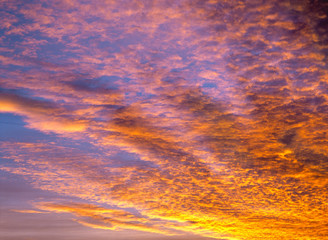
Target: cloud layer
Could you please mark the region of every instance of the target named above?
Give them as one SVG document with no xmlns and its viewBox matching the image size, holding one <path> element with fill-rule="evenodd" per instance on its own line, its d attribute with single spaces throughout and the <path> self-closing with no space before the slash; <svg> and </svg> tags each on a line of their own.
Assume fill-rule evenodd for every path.
<svg viewBox="0 0 328 240">
<path fill-rule="evenodd" d="M 33 142 L 3 141 L 1 147 L 6 162 L 1 169 L 24 177 L 36 187 L 79 199 L 74 202 L 52 201 L 34 203 L 35 209 L 58 213 L 71 213 L 83 226 L 112 230 L 134 230 L 171 235 L 193 234 L 220 239 L 323 239 L 327 236 L 328 168 L 327 33 L 324 28 L 328 18 L 323 10 L 328 7 L 318 2 L 310 4 L 306 1 L 199 1 L 100 1 L 64 1 L 1 1 L 0 5 L 4 19 L 1 24 L 1 41 L 0 112 L 22 116 L 29 128 L 51 135 L 56 134 L 56 142 L 37 139 Z"/>
</svg>

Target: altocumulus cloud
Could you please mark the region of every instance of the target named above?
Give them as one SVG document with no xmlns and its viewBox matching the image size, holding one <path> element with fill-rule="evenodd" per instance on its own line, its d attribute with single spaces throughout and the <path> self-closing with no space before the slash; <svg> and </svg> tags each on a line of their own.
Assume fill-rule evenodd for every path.
<svg viewBox="0 0 328 240">
<path fill-rule="evenodd" d="M 219 239 L 325 239 L 327 235 L 328 169 L 327 131 L 328 127 L 327 76 L 327 5 L 318 1 L 247 1 L 229 2 L 216 0 L 196 1 L 129 1 L 21 1 L 0 3 L 3 18 L 1 43 L 0 112 L 21 116 L 27 127 L 44 133 L 57 141 L 36 140 L 31 142 L 1 141 L 1 148 L 6 161 L 1 170 L 24 176 L 35 187 L 76 199 L 70 202 L 60 200 L 36 201 L 32 204 L 37 210 L 15 210 L 22 212 L 70 213 L 78 223 L 88 227 L 116 231 L 125 229 L 162 234 L 166 236 L 192 234 Z M 87 142 L 88 148 L 80 147 Z"/>
</svg>

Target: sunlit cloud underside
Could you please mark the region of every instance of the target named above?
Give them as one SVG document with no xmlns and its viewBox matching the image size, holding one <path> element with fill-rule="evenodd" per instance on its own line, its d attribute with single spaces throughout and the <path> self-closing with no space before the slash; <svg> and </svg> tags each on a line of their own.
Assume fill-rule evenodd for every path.
<svg viewBox="0 0 328 240">
<path fill-rule="evenodd" d="M 72 220 L 87 228 L 104 229 L 119 236 L 121 230 L 139 231 L 169 238 L 193 235 L 223 240 L 274 239 L 328 239 L 328 114 L 327 19 L 328 5 L 318 1 L 244 1 L 206 0 L 202 1 L 182 0 L 152 1 L 122 0 L 94 1 L 62 0 L 50 1 L 1 1 L 0 112 L 4 115 L 23 119 L 24 128 L 32 129 L 35 134 L 23 142 L 21 133 L 0 142 L 2 155 L 1 172 L 21 176 L 35 188 L 58 194 L 56 198 L 33 199 L 28 208 L 8 209 L 18 214 L 55 214 L 68 213 Z M 1 121 L 2 127 L 13 128 L 18 126 Z"/>
</svg>

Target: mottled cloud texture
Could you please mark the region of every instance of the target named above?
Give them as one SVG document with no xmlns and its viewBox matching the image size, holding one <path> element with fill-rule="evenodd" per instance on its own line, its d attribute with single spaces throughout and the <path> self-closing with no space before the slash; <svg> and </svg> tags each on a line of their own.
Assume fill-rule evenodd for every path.
<svg viewBox="0 0 328 240">
<path fill-rule="evenodd" d="M 327 239 L 328 233 L 328 132 L 327 5 L 318 1 L 284 1 L 166 0 L 140 1 L 134 0 L 82 1 L 77 0 L 35 1 L 2 1 L 0 3 L 1 12 L 0 63 L 0 112 L 21 117 L 29 129 L 42 132 L 50 137 L 28 141 L 5 140 L 0 143 L 3 158 L 2 171 L 20 175 L 35 187 L 75 199 L 70 201 L 50 198 L 32 202 L 31 209 L 13 209 L 18 214 L 50 214 L 69 213 L 73 220 L 87 227 L 112 231 L 134 230 L 171 236 L 185 236 L 189 234 L 217 239 Z"/>
</svg>

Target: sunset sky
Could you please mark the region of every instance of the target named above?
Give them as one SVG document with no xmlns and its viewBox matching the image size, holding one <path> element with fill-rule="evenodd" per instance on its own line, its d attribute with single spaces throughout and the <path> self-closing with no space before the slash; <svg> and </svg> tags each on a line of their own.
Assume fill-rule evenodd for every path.
<svg viewBox="0 0 328 240">
<path fill-rule="evenodd" d="M 328 239 L 328 1 L 308 0 L 41 0 L 0 0 L 0 231 L 0 240 L 216 240 L 290 240 Z"/>
</svg>

